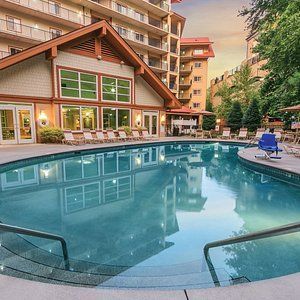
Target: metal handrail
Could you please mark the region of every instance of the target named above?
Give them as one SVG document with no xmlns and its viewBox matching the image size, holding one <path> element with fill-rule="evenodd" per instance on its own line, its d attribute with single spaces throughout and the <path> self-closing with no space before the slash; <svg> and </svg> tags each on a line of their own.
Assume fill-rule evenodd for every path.
<svg viewBox="0 0 300 300">
<path fill-rule="evenodd" d="M 6 224 L 0 223 L 0 231 L 10 232 L 13 233 L 42 238 L 50 240 L 58 241 L 61 243 L 63 256 L 64 260 L 65 269 L 68 270 L 70 269 L 69 260 L 69 258 L 67 246 L 65 239 L 61 236 L 53 234 L 40 231 L 23 228 Z"/>
<path fill-rule="evenodd" d="M 256 240 L 283 235 L 294 233 L 300 231 L 300 222 L 295 223 L 291 223 L 286 225 L 275 227 L 268 229 L 254 232 L 239 236 L 207 243 L 204 247 L 204 256 L 213 280 L 216 286 L 221 286 L 219 281 L 214 267 L 209 254 L 209 249 L 218 247 L 223 246 L 229 245 Z"/>
</svg>

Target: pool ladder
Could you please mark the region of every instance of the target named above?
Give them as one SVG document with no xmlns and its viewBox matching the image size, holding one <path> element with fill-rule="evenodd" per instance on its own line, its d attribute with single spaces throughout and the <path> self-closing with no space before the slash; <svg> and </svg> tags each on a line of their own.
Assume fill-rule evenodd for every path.
<svg viewBox="0 0 300 300">
<path fill-rule="evenodd" d="M 216 241 L 208 243 L 204 246 L 204 256 L 210 272 L 215 285 L 220 287 L 220 282 L 210 257 L 209 253 L 209 249 L 228 245 L 256 240 L 283 235 L 294 233 L 300 231 L 300 222 L 296 222 L 298 223 L 293 223 L 277 227 L 272 228 L 243 235 L 226 239 Z"/>
<path fill-rule="evenodd" d="M 68 251 L 67 246 L 65 239 L 61 236 L 45 232 L 30 229 L 4 224 L 0 222 L 0 231 L 7 232 L 9 232 L 19 234 L 46 239 L 51 240 L 57 241 L 61 243 L 62 250 L 64 262 L 65 270 L 69 270 L 70 268 Z"/>
</svg>

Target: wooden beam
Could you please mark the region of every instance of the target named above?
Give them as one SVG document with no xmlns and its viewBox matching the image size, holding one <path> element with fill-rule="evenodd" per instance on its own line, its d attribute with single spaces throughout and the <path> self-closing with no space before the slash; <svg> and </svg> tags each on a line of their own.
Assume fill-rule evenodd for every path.
<svg viewBox="0 0 300 300">
<path fill-rule="evenodd" d="M 57 57 L 58 52 L 57 50 L 57 46 L 53 46 L 55 47 L 52 47 L 48 50 L 46 52 L 46 59 L 48 60 L 52 60 Z"/>
<path fill-rule="evenodd" d="M 98 37 L 102 38 L 106 36 L 107 34 L 107 28 L 108 27 L 104 26 L 100 28 Z"/>
<path fill-rule="evenodd" d="M 135 71 L 135 76 L 139 76 L 144 74 L 145 70 L 143 66 L 138 67 Z"/>
</svg>

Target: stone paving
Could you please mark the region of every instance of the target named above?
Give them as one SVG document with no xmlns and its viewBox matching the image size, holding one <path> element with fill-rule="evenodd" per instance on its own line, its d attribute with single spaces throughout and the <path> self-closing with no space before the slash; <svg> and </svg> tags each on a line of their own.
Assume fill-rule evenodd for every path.
<svg viewBox="0 0 300 300">
<path fill-rule="evenodd" d="M 110 300 L 141 300 L 145 299 L 150 300 L 198 300 L 202 299 L 209 300 L 229 299 L 232 300 L 250 300 L 254 299 L 271 300 L 275 300 L 287 299 L 292 300 L 300 299 L 300 273 L 274 279 L 249 283 L 223 288 L 216 288 L 193 290 L 163 291 L 153 290 L 129 290 L 107 289 L 76 288 L 69 286 L 64 286 L 54 285 L 31 281 L 0 275 L 0 299 L 21 300 L 46 300 L 50 299 L 61 300 L 74 300 L 78 299 L 91 300 L 97 299 Z M 121 143 L 77 146 L 57 145 L 43 145 L 41 144 L 29 145 L 0 146 L 0 164 L 22 159 L 27 158 L 50 154 L 54 154 L 68 151 L 85 150 L 99 148 L 132 144 L 131 142 Z M 256 147 L 243 150 L 238 154 L 245 159 L 261 164 L 271 166 L 300 174 L 300 159 L 284 153 L 281 160 L 268 161 L 255 159 L 254 155 L 259 152 Z M 164 138 L 159 141 L 174 141 L 189 140 L 193 141 L 196 139 L 182 138 Z M 135 142 L 135 144 L 144 144 L 148 142 Z"/>
</svg>

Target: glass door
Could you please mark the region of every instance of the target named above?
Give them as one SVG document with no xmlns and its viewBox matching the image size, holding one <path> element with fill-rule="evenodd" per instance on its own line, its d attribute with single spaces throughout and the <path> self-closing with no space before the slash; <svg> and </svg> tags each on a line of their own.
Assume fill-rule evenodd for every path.
<svg viewBox="0 0 300 300">
<path fill-rule="evenodd" d="M 33 128 L 32 107 L 16 107 L 17 121 L 18 141 L 18 143 L 32 143 L 34 142 L 33 135 Z"/>
<path fill-rule="evenodd" d="M 148 129 L 149 134 L 153 136 L 157 136 L 158 134 L 158 112 L 144 112 L 144 124 L 143 126 Z"/>
<path fill-rule="evenodd" d="M 1 144 L 15 144 L 17 143 L 16 122 L 15 114 L 15 110 L 16 109 L 7 107 L 8 108 L 1 108 L 0 106 L 0 117 L 1 121 L 0 132 L 0 140 Z"/>
</svg>

